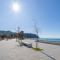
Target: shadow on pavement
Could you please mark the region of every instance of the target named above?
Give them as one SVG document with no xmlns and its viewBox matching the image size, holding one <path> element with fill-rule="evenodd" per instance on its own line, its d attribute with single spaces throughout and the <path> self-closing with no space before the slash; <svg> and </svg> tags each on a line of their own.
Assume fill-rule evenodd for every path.
<svg viewBox="0 0 60 60">
<path fill-rule="evenodd" d="M 57 60 L 55 58 L 42 51 L 41 53 L 42 53 L 47 56 L 53 60 Z"/>
</svg>

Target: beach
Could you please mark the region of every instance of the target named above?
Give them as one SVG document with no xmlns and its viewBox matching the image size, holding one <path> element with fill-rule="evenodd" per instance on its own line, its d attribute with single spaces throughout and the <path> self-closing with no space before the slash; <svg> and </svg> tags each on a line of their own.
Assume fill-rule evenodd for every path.
<svg viewBox="0 0 60 60">
<path fill-rule="evenodd" d="M 60 46 L 59 45 L 55 45 L 43 43 L 38 42 L 38 47 L 44 50 L 42 51 L 36 51 L 31 48 L 29 48 L 25 46 L 20 46 L 18 42 L 16 42 L 16 39 L 10 39 L 7 41 L 8 40 L 4 40 L 0 41 L 0 60 L 60 60 Z M 32 43 L 32 46 L 35 47 L 35 43 L 37 43 L 33 40 L 29 39 L 26 39 L 21 42 L 25 42 Z"/>
</svg>

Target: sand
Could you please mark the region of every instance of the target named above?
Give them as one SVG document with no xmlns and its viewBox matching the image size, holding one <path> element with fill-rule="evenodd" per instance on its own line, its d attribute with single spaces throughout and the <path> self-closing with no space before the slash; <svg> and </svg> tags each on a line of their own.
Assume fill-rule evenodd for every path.
<svg viewBox="0 0 60 60">
<path fill-rule="evenodd" d="M 18 42 L 16 42 L 16 39 L 12 39 L 7 41 L 6 40 L 0 41 L 0 60 L 60 60 L 60 46 L 56 45 L 47 44 L 43 43 L 38 43 L 38 47 L 43 49 L 43 51 L 41 52 L 34 51 L 32 48 L 29 48 L 25 46 L 20 46 Z M 25 42 L 32 43 L 32 46 L 35 47 L 35 41 L 34 40 L 26 39 L 22 41 Z"/>
</svg>

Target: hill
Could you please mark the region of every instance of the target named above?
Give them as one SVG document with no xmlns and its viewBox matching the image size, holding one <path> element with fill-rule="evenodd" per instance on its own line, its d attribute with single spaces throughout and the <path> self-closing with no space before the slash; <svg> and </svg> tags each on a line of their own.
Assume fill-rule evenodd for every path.
<svg viewBox="0 0 60 60">
<path fill-rule="evenodd" d="M 16 32 L 6 31 L 0 31 L 0 36 L 10 36 L 14 35 L 16 38 Z M 24 33 L 24 37 L 27 38 L 37 38 L 39 37 L 35 34 L 31 33 Z"/>
</svg>

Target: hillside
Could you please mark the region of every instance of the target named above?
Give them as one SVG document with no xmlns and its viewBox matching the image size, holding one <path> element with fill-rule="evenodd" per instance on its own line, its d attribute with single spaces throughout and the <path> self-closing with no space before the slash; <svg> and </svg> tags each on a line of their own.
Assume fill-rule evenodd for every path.
<svg viewBox="0 0 60 60">
<path fill-rule="evenodd" d="M 6 31 L 0 31 L 0 36 L 5 36 L 3 35 L 8 36 L 14 35 L 15 36 L 16 36 L 16 32 Z M 35 34 L 31 33 L 24 33 L 24 37 L 27 38 L 37 38 L 39 37 Z"/>
</svg>

